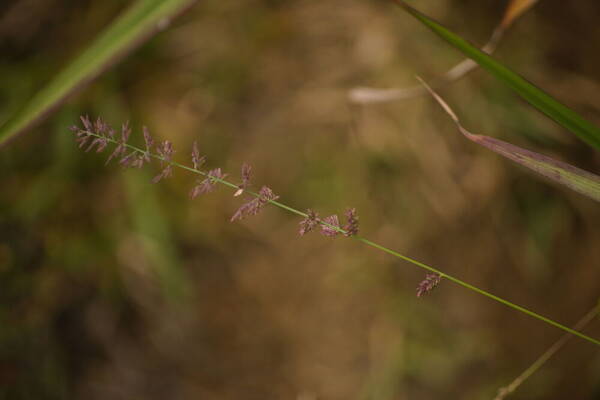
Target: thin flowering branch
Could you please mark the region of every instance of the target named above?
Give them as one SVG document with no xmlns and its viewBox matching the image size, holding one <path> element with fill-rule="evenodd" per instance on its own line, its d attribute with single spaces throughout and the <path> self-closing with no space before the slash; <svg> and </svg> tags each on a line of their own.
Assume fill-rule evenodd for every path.
<svg viewBox="0 0 600 400">
<path fill-rule="evenodd" d="M 307 215 L 300 223 L 299 235 L 302 236 L 311 231 L 320 224 L 320 220 L 317 213 L 310 209 L 308 209 L 306 213 Z"/>
<path fill-rule="evenodd" d="M 355 240 L 419 267 L 433 274 L 437 274 L 440 278 L 444 278 L 452 282 L 504 305 L 578 337 L 594 344 L 600 346 L 600 341 L 548 318 L 477 287 L 428 265 L 406 256 L 363 237 L 356 235 L 339 227 L 339 221 L 331 219 L 335 224 L 330 224 L 327 219 L 321 220 L 314 214 L 310 215 L 299 210 L 277 201 L 277 196 L 266 186 L 258 193 L 248 190 L 244 191 L 253 197 L 260 198 L 262 205 L 271 204 L 304 218 L 304 224 L 312 224 L 314 220 L 319 224 L 337 232 L 349 236 Z M 146 151 L 122 141 L 117 141 L 107 132 L 96 133 L 88 118 L 81 117 L 83 128 L 73 126 L 71 130 L 75 132 L 77 142 L 82 148 L 91 138 L 103 138 L 109 143 L 121 145 L 127 149 L 142 153 Z M 238 191 L 240 186 L 226 180 L 225 175 L 218 169 L 218 174 L 213 170 L 211 174 L 174 161 L 170 159 L 165 159 L 165 155 L 149 153 L 149 157 L 160 160 L 162 164 L 166 164 L 171 167 L 175 166 L 193 173 L 199 174 L 209 178 L 212 183 L 217 182 Z M 304 228 L 303 233 L 307 232 L 317 225 L 310 225 L 311 229 Z M 301 225 L 301 231 L 305 225 Z"/>
<path fill-rule="evenodd" d="M 200 156 L 197 144 L 196 140 L 195 142 L 194 140 L 193 145 L 192 158 L 193 168 L 197 170 L 198 169 L 204 164 L 205 160 L 205 156 Z"/>
<path fill-rule="evenodd" d="M 171 142 L 167 140 L 164 140 L 161 145 L 157 147 L 157 151 L 161 160 L 161 164 L 166 164 L 160 174 L 155 177 L 152 181 L 154 183 L 158 183 L 159 181 L 172 175 L 172 165 L 171 161 L 174 150 Z"/>
<path fill-rule="evenodd" d="M 416 293 L 417 297 L 421 297 L 421 296 L 430 292 L 440 283 L 442 276 L 439 274 L 433 273 L 427 273 L 425 279 L 419 283 Z"/>
<path fill-rule="evenodd" d="M 221 168 L 215 168 L 217 169 L 210 170 L 207 174 L 207 178 L 201 181 L 199 180 L 197 181 L 197 185 L 191 190 L 190 195 L 192 199 L 193 199 L 199 195 L 208 193 L 213 191 L 215 187 L 218 180 L 222 180 L 226 178 L 228 174 L 224 174 L 221 170 Z"/>
<path fill-rule="evenodd" d="M 93 132 L 94 130 L 93 126 L 90 119 L 88 115 L 82 116 L 84 115 L 80 116 L 80 119 L 83 125 L 86 132 L 85 133 L 89 135 L 89 132 Z"/>
<path fill-rule="evenodd" d="M 344 214 L 346 218 L 347 222 L 342 228 L 340 225 L 339 219 L 337 215 L 332 215 L 321 220 L 315 212 L 309 209 L 306 214 L 306 216 L 300 223 L 299 235 L 302 236 L 311 231 L 318 225 L 321 225 L 321 232 L 324 236 L 333 237 L 342 234 L 347 237 L 358 235 L 358 216 L 355 208 L 348 208 Z"/>
<path fill-rule="evenodd" d="M 96 152 L 101 152 L 107 147 L 108 143 L 107 138 L 110 137 L 112 138 L 114 135 L 114 131 L 102 120 L 99 117 L 94 124 L 94 130 L 99 133 L 102 137 L 95 138 L 86 150 L 86 152 L 90 151 L 96 145 Z"/>
<path fill-rule="evenodd" d="M 81 116 L 80 118 L 85 130 L 83 131 L 76 126 L 71 127 L 72 131 L 76 132 L 76 141 L 82 149 L 91 139 L 91 142 L 85 150 L 87 152 L 91 150 L 95 145 L 97 148 L 97 152 L 102 152 L 107 147 L 109 140 L 113 138 L 115 132 L 99 117 L 96 122 L 92 123 L 88 116 Z M 94 132 L 94 135 L 90 134 Z"/>
<path fill-rule="evenodd" d="M 252 167 L 249 164 L 245 163 L 242 166 L 242 173 L 241 171 L 242 179 L 242 183 L 240 186 L 245 189 L 246 188 L 250 186 L 251 174 Z"/>
<path fill-rule="evenodd" d="M 244 217 L 249 216 L 257 215 L 268 203 L 275 200 L 279 198 L 279 196 L 275 195 L 271 189 L 263 185 L 259 192 L 259 196 L 254 198 L 248 202 L 243 204 L 233 215 L 230 220 L 232 222 L 243 219 Z"/>
<path fill-rule="evenodd" d="M 145 145 L 146 150 L 143 152 L 133 151 L 128 155 L 122 158 L 119 163 L 124 167 L 141 168 L 145 163 L 149 163 L 151 160 L 150 155 L 150 151 L 153 145 L 154 141 L 152 137 L 149 132 L 148 128 L 144 126 L 143 129 L 143 134 Z"/>
<path fill-rule="evenodd" d="M 234 197 L 240 196 L 244 191 L 244 190 L 250 186 L 251 174 L 252 167 L 249 164 L 245 163 L 242 166 L 241 175 L 242 179 L 242 183 L 238 186 L 240 188 L 234 193 Z"/>
<path fill-rule="evenodd" d="M 146 149 L 145 154 L 149 154 L 152 147 L 154 143 L 154 141 L 150 133 L 148 128 L 145 125 L 143 128 L 143 135 Z"/>
<path fill-rule="evenodd" d="M 357 236 L 359 228 L 358 227 L 358 217 L 355 208 L 348 208 L 345 213 L 347 221 L 343 228 L 345 232 L 344 235 L 349 237 L 350 236 Z"/>
<path fill-rule="evenodd" d="M 343 232 L 341 232 L 338 216 L 334 214 L 330 216 L 323 219 L 324 224 L 321 224 L 321 233 L 325 236 L 330 237 L 334 237 Z"/>
<path fill-rule="evenodd" d="M 77 147 L 81 148 L 86 145 L 89 140 L 94 138 L 90 133 L 94 130 L 88 116 L 80 116 L 80 119 L 84 128 L 85 129 L 81 129 L 76 125 L 70 126 L 70 130 L 76 134 L 76 139 L 75 139 L 79 146 Z"/>
<path fill-rule="evenodd" d="M 107 165 L 112 158 L 119 157 L 123 155 L 127 150 L 127 144 L 131 131 L 128 121 L 122 125 L 121 134 L 121 140 L 117 142 L 117 145 L 114 150 L 109 157 L 106 162 Z M 110 134 L 109 137 L 107 135 L 106 139 L 113 138 L 113 134 Z M 97 121 L 101 121 L 99 117 Z"/>
</svg>

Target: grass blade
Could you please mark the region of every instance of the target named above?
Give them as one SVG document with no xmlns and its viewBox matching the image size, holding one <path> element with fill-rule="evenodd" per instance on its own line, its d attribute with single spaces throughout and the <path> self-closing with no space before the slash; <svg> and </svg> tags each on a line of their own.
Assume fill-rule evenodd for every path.
<svg viewBox="0 0 600 400">
<path fill-rule="evenodd" d="M 461 124 L 458 117 L 446 102 L 423 81 L 419 79 L 424 86 L 453 120 L 462 134 L 468 139 L 534 171 L 543 176 L 595 200 L 600 202 L 600 176 L 578 168 L 566 163 L 488 136 L 474 134 L 465 129 Z"/>
<path fill-rule="evenodd" d="M 595 148 L 600 149 L 600 128 L 591 123 L 569 108 L 565 106 L 543 91 L 487 54 L 483 52 L 446 28 L 408 5 L 402 0 L 394 0 L 398 5 L 463 53 L 510 87 L 526 100 L 548 116 L 575 134 L 581 139 Z"/>
<path fill-rule="evenodd" d="M 33 98 L 17 113 L 0 128 L 0 146 L 24 131 L 29 129 L 54 110 L 74 91 L 92 80 L 138 45 L 155 33 L 162 29 L 177 15 L 193 4 L 197 0 L 139 0 L 118 18 L 88 47 L 71 63 L 66 67 L 44 88 L 35 94 Z"/>
<path fill-rule="evenodd" d="M 127 194 L 128 214 L 131 215 L 135 241 L 140 247 L 141 253 L 135 257 L 139 257 L 141 268 L 148 268 L 148 279 L 159 287 L 166 300 L 176 303 L 186 299 L 190 292 L 189 279 L 187 279 L 183 263 L 178 253 L 176 241 L 173 236 L 172 228 L 158 198 L 155 185 L 147 185 L 152 178 L 145 173 L 141 175 L 126 174 L 122 180 Z"/>
<path fill-rule="evenodd" d="M 427 89 L 420 85 L 410 87 L 381 89 L 369 87 L 358 87 L 351 89 L 348 93 L 348 100 L 353 103 L 360 104 L 370 104 L 412 99 L 424 95 L 428 94 Z M 481 49 L 485 53 L 492 54 L 496 49 L 503 36 L 511 24 L 540 0 L 514 0 L 509 3 L 504 13 L 502 20 L 494 30 L 489 40 Z M 431 86 L 438 88 L 443 85 L 452 83 L 462 78 L 472 71 L 477 68 L 478 64 L 468 57 L 457 64 L 442 75 L 431 81 Z"/>
</svg>

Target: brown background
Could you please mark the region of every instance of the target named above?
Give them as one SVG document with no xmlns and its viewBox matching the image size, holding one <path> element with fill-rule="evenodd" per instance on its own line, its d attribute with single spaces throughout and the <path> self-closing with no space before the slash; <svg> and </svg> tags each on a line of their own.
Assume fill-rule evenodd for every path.
<svg viewBox="0 0 600 400">
<path fill-rule="evenodd" d="M 77 95 L 39 127 L 0 151 L 0 393 L 4 398 L 167 399 L 489 399 L 562 335 L 558 330 L 446 281 L 423 299 L 414 296 L 424 271 L 349 239 L 297 235 L 299 218 L 270 206 L 261 215 L 233 224 L 227 221 L 242 201 L 225 188 L 192 201 L 186 196 L 195 178 L 179 170 L 171 180 L 155 185 L 148 183 L 158 167 L 132 171 L 103 165 L 105 156 L 79 152 L 67 128 L 84 112 L 116 124 L 130 119 L 138 142 L 143 124 L 158 138 L 174 142 L 177 160 L 188 163 L 192 140 L 197 140 L 210 168 L 221 167 L 236 181 L 243 161 L 253 165 L 255 188 L 267 183 L 286 204 L 302 209 L 313 208 L 325 216 L 356 206 L 364 236 L 566 324 L 572 324 L 595 304 L 600 286 L 600 207 L 593 201 L 542 180 L 462 138 L 430 98 L 367 106 L 350 105 L 345 94 L 354 86 L 401 87 L 414 85 L 416 73 L 430 80 L 462 59 L 459 54 L 389 2 L 348 0 L 312 1 L 255 0 L 243 1 L 206 0 L 199 3 L 170 27 Z M 542 0 L 510 29 L 496 57 L 596 123 L 600 123 L 598 2 Z M 25 0 L 4 2 L 0 7 L 0 121 L 5 120 L 77 53 L 128 4 L 124 2 Z M 471 129 L 560 158 L 592 171 L 600 171 L 595 152 L 523 102 L 489 74 L 479 71 L 441 91 Z M 518 390 L 513 399 L 600 399 L 600 358 L 594 345 L 575 339 Z M 505 9 L 506 1 L 422 0 L 411 4 L 477 44 L 484 44 Z M 600 326 L 592 324 L 586 332 L 600 338 Z"/>
</svg>

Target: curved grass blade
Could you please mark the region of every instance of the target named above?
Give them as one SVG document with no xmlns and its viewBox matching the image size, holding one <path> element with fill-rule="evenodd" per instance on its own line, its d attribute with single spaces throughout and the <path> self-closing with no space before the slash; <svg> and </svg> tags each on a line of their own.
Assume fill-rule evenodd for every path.
<svg viewBox="0 0 600 400">
<path fill-rule="evenodd" d="M 446 102 L 423 81 L 419 78 L 421 82 L 427 89 L 435 99 L 452 119 L 460 131 L 466 138 L 534 171 L 543 176 L 595 200 L 600 202 L 600 176 L 578 168 L 566 163 L 488 136 L 474 134 L 466 130 L 461 124 L 458 117 Z"/>
<path fill-rule="evenodd" d="M 420 85 L 410 87 L 381 89 L 369 87 L 356 87 L 348 91 L 348 100 L 353 103 L 360 104 L 370 104 L 412 99 L 416 97 L 428 94 L 427 90 Z M 512 0 L 507 7 L 504 13 L 501 21 L 494 30 L 489 40 L 481 49 L 484 53 L 493 54 L 505 33 L 511 24 L 540 0 Z M 472 71 L 477 68 L 478 64 L 469 58 L 463 60 L 434 80 L 430 82 L 431 86 L 435 88 L 454 82 L 462 78 Z"/>
<path fill-rule="evenodd" d="M 72 93 L 77 89 L 88 83 L 155 33 L 166 27 L 172 19 L 193 4 L 197 0 L 139 0 L 118 18 L 86 49 L 71 63 L 65 68 L 44 88 L 35 94 L 26 105 L 0 128 L 0 146 L 24 131 L 29 129 L 54 110 Z"/>
<path fill-rule="evenodd" d="M 526 100 L 548 116 L 575 134 L 582 140 L 600 150 L 600 128 L 591 123 L 569 108 L 565 106 L 543 91 L 487 54 L 483 52 L 446 28 L 408 5 L 402 0 L 392 0 L 398 5 L 409 13 L 445 40 L 478 63 L 483 68 L 487 70 L 510 87 Z"/>
</svg>

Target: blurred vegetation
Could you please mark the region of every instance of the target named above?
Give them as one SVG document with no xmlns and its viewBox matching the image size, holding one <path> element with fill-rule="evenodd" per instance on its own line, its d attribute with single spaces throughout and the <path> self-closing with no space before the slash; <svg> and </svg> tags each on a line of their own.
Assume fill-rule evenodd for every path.
<svg viewBox="0 0 600 400">
<path fill-rule="evenodd" d="M 259 0 L 240 2 L 208 0 L 201 2 L 54 113 L 45 123 L 1 149 L 0 236 L 0 397 L 10 399 L 116 398 L 321 399 L 489 399 L 558 338 L 562 333 L 444 281 L 431 295 L 417 300 L 414 289 L 423 276 L 420 270 L 348 240 L 297 236 L 298 219 L 273 208 L 238 224 L 227 222 L 239 204 L 226 189 L 191 201 L 187 196 L 194 177 L 176 170 L 173 179 L 152 186 L 152 172 L 105 167 L 103 156 L 79 152 L 68 130 L 80 114 L 101 115 L 114 125 L 130 119 L 139 138 L 143 124 L 157 137 L 173 141 L 179 160 L 188 161 L 192 141 L 197 139 L 211 166 L 219 166 L 236 177 L 243 161 L 253 165 L 256 186 L 266 183 L 286 202 L 300 209 L 315 208 L 324 216 L 356 206 L 366 236 L 569 325 L 596 303 L 600 287 L 600 209 L 594 201 L 548 183 L 464 139 L 429 98 L 370 106 L 349 105 L 346 90 L 361 85 L 388 87 L 413 85 L 415 73 L 427 78 L 441 74 L 462 57 L 411 18 L 384 1 L 332 0 L 328 2 Z M 121 12 L 128 2 L 25 0 L 0 4 L 0 122 L 4 122 Z M 600 3 L 542 0 L 508 31 L 496 57 L 599 125 L 600 59 L 594 52 L 600 33 L 597 23 Z M 470 128 L 565 160 L 591 171 L 600 171 L 598 154 L 524 103 L 486 73 L 479 71 L 442 91 Z M 513 399 L 600 399 L 600 357 L 592 345 L 576 339 L 515 393 Z M 506 1 L 423 0 L 412 4 L 477 44 L 483 44 L 502 15 Z M 598 323 L 586 332 L 599 338 Z"/>
</svg>

